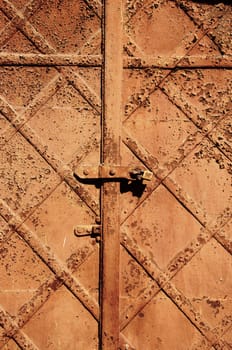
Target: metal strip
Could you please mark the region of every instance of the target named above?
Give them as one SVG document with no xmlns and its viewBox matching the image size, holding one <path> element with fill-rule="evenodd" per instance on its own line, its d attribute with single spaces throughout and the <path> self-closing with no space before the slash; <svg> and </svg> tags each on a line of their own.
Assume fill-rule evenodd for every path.
<svg viewBox="0 0 232 350">
<path fill-rule="evenodd" d="M 90 294 L 82 285 L 79 281 L 73 274 L 55 254 L 43 243 L 40 240 L 35 233 L 26 224 L 22 224 L 22 219 L 16 215 L 12 209 L 2 200 L 0 200 L 0 205 L 4 208 L 4 213 L 1 214 L 6 222 L 9 216 L 13 216 L 15 220 L 11 228 L 17 227 L 15 231 L 28 245 L 37 255 L 50 269 L 56 276 L 79 300 L 82 304 L 90 313 L 97 321 L 99 318 L 99 309 L 97 304 L 95 300 Z"/>
<path fill-rule="evenodd" d="M 42 54 L 20 53 L 14 53 L 2 52 L 0 55 L 0 65 L 34 65 L 38 66 L 42 65 L 57 66 L 63 65 L 64 66 L 69 66 L 73 65 L 83 67 L 101 67 L 102 59 L 101 55 L 89 55 L 67 54 Z"/>
<path fill-rule="evenodd" d="M 35 98 L 21 115 L 19 115 L 14 111 L 13 107 L 9 105 L 7 101 L 3 100 L 0 96 L 0 109 L 5 117 L 11 122 L 11 126 L 15 128 L 13 130 L 9 127 L 4 130 L 2 134 L 0 133 L 1 138 L 0 141 L 0 148 L 18 131 L 34 148 L 40 155 L 54 170 L 79 196 L 96 215 L 99 215 L 99 206 L 92 197 L 88 190 L 86 190 L 85 186 L 77 183 L 73 176 L 73 172 L 70 166 L 64 164 L 55 153 L 50 150 L 47 150 L 47 146 L 35 131 L 25 122 L 34 115 L 30 115 L 36 108 L 39 109 L 44 101 L 43 100 L 46 96 L 42 91 L 40 95 Z M 56 85 L 49 83 L 49 93 L 51 98 L 54 89 L 58 88 L 57 83 Z M 53 83 L 57 80 L 59 83 L 59 78 L 58 80 L 54 78 Z M 32 112 L 29 107 L 29 106 L 31 106 Z"/>
<path fill-rule="evenodd" d="M 232 68 L 232 57 L 228 55 L 205 55 L 197 56 L 188 55 L 184 56 L 154 56 L 132 57 L 124 57 L 123 62 L 124 68 L 153 68 L 173 69 L 175 68 L 184 69 L 186 68 L 191 69 L 202 68 L 200 69 L 209 68 Z"/>
<path fill-rule="evenodd" d="M 102 5 L 100 0 L 84 0 L 84 1 L 89 7 L 89 8 L 93 10 L 95 14 L 99 17 L 100 20 L 102 16 Z"/>
<path fill-rule="evenodd" d="M 125 247 L 134 257 L 137 261 L 147 272 L 154 280 L 157 284 L 180 310 L 190 321 L 202 334 L 208 341 L 212 343 L 216 343 L 218 339 L 211 328 L 191 303 L 189 299 L 184 296 L 175 286 L 170 280 L 170 277 L 157 266 L 147 255 L 134 240 L 125 233 L 124 234 L 124 241 Z M 121 331 L 129 324 L 131 319 L 134 316 L 128 313 L 123 314 L 124 318 L 121 322 Z M 156 285 L 154 285 L 153 293 L 149 296 L 151 300 L 158 291 Z M 143 300 L 143 308 L 149 301 L 148 297 L 145 302 L 145 304 Z M 131 308 L 132 313 L 137 311 L 134 309 L 134 305 L 132 305 Z M 135 306 L 139 306 L 135 304 Z M 130 308 L 129 306 L 128 312 Z"/>
<path fill-rule="evenodd" d="M 27 5 L 22 11 L 18 11 L 8 0 L 2 0 L 0 3 L 0 8 L 3 13 L 10 19 L 10 22 L 5 26 L 1 32 L 0 39 L 0 46 L 1 46 L 5 45 L 8 41 L 17 31 L 17 27 L 22 25 L 37 11 L 41 4 L 41 0 L 34 0 L 30 1 Z"/>
<path fill-rule="evenodd" d="M 104 67 L 103 90 L 103 104 L 102 129 L 102 157 L 101 162 L 111 165 L 120 165 L 120 150 L 121 118 L 122 111 L 121 104 L 121 91 L 123 62 L 122 61 L 122 1 L 105 0 L 104 17 Z M 104 183 L 102 187 L 102 201 L 101 216 L 103 226 L 101 252 L 101 341 L 100 348 L 103 350 L 114 350 L 119 348 L 119 266 L 120 240 L 119 233 L 120 227 L 119 208 L 119 184 L 114 181 L 109 183 Z"/>
<path fill-rule="evenodd" d="M 8 343 L 11 338 L 13 339 L 20 348 L 21 349 L 35 350 L 39 350 L 39 349 L 27 335 L 22 330 L 18 328 L 18 325 L 13 317 L 11 317 L 0 305 L 0 322 L 4 330 L 5 336 L 4 338 L 5 340 L 4 344 L 1 348 L 3 348 L 3 346 Z"/>
<path fill-rule="evenodd" d="M 149 68 L 172 69 L 177 68 L 181 69 L 212 68 L 232 68 L 232 57 L 228 55 L 214 55 L 192 56 L 193 55 L 185 56 L 175 56 L 171 57 L 167 56 L 143 56 L 139 57 L 131 57 L 123 56 L 123 68 L 136 68 L 140 69 Z M 102 63 L 102 59 L 101 55 L 90 55 L 68 54 L 57 54 L 53 53 L 47 54 L 19 53 L 14 53 L 2 52 L 0 55 L 0 65 L 35 65 L 66 66 L 95 67 L 101 67 Z"/>
<path fill-rule="evenodd" d="M 12 4 L 10 10 L 8 8 L 4 8 L 4 12 L 6 16 L 10 19 L 12 18 L 12 13 L 16 16 L 22 17 L 21 21 L 14 23 L 16 31 L 19 30 L 24 34 L 26 38 L 30 40 L 34 45 L 37 48 L 44 54 L 48 54 L 56 55 L 57 53 L 54 47 L 50 45 L 41 33 L 36 30 L 26 18 L 24 18 L 23 14 L 15 9 Z M 87 83 L 81 76 L 72 69 L 67 67 L 61 67 L 57 66 L 57 71 L 63 74 L 70 85 L 71 84 L 81 95 L 96 111 L 100 113 L 100 101 L 99 96 L 97 96 L 95 92 Z M 3 45 L 0 37 L 0 46 Z M 12 34 L 11 32 L 8 38 L 9 39 Z"/>
</svg>

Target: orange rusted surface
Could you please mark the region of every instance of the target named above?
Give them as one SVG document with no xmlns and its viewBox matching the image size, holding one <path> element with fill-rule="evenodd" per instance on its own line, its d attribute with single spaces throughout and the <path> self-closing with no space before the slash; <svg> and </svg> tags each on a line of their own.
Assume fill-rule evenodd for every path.
<svg viewBox="0 0 232 350">
<path fill-rule="evenodd" d="M 123 161 L 133 165 L 138 159 L 156 175 L 155 181 L 133 198 L 129 192 L 122 193 L 121 260 L 121 331 L 130 343 L 130 349 L 230 349 L 232 345 L 230 336 L 232 308 L 231 297 L 232 284 L 231 231 L 231 132 L 231 44 L 228 39 L 231 28 L 231 5 L 222 2 L 213 4 L 209 1 L 138 1 L 127 3 L 125 14 L 124 69 L 123 95 L 125 109 L 123 125 Z"/>
<path fill-rule="evenodd" d="M 83 1 L 0 1 L 1 55 L 7 60 L 1 64 L 0 100 L 1 110 L 0 122 L 1 128 L 1 172 L 0 184 L 1 192 L 0 303 L 0 349 L 98 349 L 99 294 L 99 247 L 95 240 L 87 236 L 77 238 L 73 232 L 77 225 L 94 224 L 99 212 L 99 190 L 92 186 L 78 183 L 73 174 L 75 167 L 85 161 L 100 163 L 100 121 L 101 100 L 100 95 L 101 67 L 100 47 L 101 29 L 100 13 L 89 4 Z M 32 61 L 26 62 L 28 55 Z M 12 56 L 14 61 L 10 62 Z"/>
<path fill-rule="evenodd" d="M 232 308 L 231 177 L 232 173 L 231 112 L 232 75 L 231 26 L 232 7 L 229 1 L 141 0 L 132 1 L 68 0 L 0 0 L 0 7 L 0 250 L 0 349 L 64 350 L 68 349 L 111 350 L 227 350 L 232 348 Z M 104 177 L 79 178 L 76 169 L 99 169 L 100 164 L 105 169 L 146 169 L 154 174 L 149 182 Z"/>
</svg>

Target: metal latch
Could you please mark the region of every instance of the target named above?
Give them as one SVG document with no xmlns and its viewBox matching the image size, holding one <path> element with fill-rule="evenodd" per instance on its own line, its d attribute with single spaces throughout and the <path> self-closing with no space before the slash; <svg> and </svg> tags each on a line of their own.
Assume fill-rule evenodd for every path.
<svg viewBox="0 0 232 350">
<path fill-rule="evenodd" d="M 145 183 L 152 180 L 153 174 L 152 172 L 146 169 L 143 169 L 139 167 L 134 168 L 126 166 L 122 166 L 108 165 L 102 164 L 97 166 L 87 165 L 80 165 L 75 169 L 74 174 L 81 179 L 86 180 L 90 180 L 99 179 L 106 180 L 113 179 L 118 180 L 125 179 L 131 181 L 140 181 L 143 183 Z"/>
<path fill-rule="evenodd" d="M 100 241 L 101 231 L 101 225 L 79 225 L 74 228 L 74 232 L 75 236 L 80 237 L 91 236 L 89 237 L 95 238 L 97 242 Z"/>
</svg>

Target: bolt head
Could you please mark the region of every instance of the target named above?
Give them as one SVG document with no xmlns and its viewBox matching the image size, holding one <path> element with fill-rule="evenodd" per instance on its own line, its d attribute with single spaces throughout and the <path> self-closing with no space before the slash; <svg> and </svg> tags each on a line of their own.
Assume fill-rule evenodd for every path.
<svg viewBox="0 0 232 350">
<path fill-rule="evenodd" d="M 112 176 L 114 176 L 116 173 L 114 169 L 110 169 L 109 174 Z"/>
<path fill-rule="evenodd" d="M 101 218 L 97 216 L 95 219 L 96 224 L 100 224 L 101 222 Z"/>
</svg>

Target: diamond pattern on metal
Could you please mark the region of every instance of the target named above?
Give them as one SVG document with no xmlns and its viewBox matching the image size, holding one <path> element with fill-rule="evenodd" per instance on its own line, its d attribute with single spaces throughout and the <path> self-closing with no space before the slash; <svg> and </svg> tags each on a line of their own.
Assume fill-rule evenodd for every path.
<svg viewBox="0 0 232 350">
<path fill-rule="evenodd" d="M 138 202 L 134 210 L 123 220 L 121 242 L 127 251 L 154 280 L 154 284 L 148 285 L 146 291 L 126 306 L 124 301 L 121 313 L 121 330 L 134 344 L 135 348 L 158 349 L 169 349 L 171 344 L 172 349 L 230 349 L 223 336 L 231 328 L 231 302 L 228 290 L 221 296 L 220 287 L 226 289 L 226 283 L 230 283 L 231 259 L 231 240 L 228 234 L 231 215 L 231 189 L 230 138 L 229 133 L 231 108 L 230 103 L 230 70 L 215 70 L 216 66 L 223 67 L 224 63 L 220 59 L 222 51 L 217 39 L 213 43 L 211 34 L 229 16 L 230 6 L 219 4 L 214 11 L 212 6 L 183 1 L 179 9 L 175 2 L 159 1 L 155 3 L 137 1 L 127 6 L 126 29 L 138 44 L 142 53 L 140 57 L 132 51 L 125 51 L 131 58 L 124 61 L 124 65 L 128 70 L 124 96 L 125 98 L 124 143 L 163 183 L 150 192 L 144 201 Z M 171 11 L 182 15 L 182 23 L 188 22 L 193 40 L 190 46 L 175 44 L 172 50 L 185 50 L 171 61 L 170 56 L 165 57 L 160 46 L 156 53 L 152 45 L 161 45 L 168 50 L 172 48 L 163 38 L 171 40 L 174 29 L 165 32 L 170 24 L 162 26 L 162 16 L 156 16 L 160 24 L 155 26 L 154 16 L 161 11 Z M 183 4 L 198 8 L 199 13 L 207 8 L 213 20 L 205 27 L 196 24 Z M 149 79 L 143 79 L 147 69 L 153 76 L 155 71 L 165 73 L 162 79 L 149 90 Z M 168 313 L 164 316 L 165 305 L 158 311 L 159 304 L 168 297 L 174 305 L 175 315 L 171 311 L 172 307 L 168 308 Z M 205 270 L 208 275 L 211 268 L 214 272 L 215 261 L 220 261 L 215 277 L 202 276 Z M 181 208 L 185 214 L 173 214 L 167 195 L 176 207 Z M 188 217 L 193 223 L 185 223 L 188 233 L 184 233 L 184 224 L 177 225 L 176 221 Z M 181 77 L 186 87 L 186 92 L 180 80 L 166 88 L 175 76 Z M 205 283 L 207 290 L 203 291 L 201 282 L 197 283 L 192 273 L 196 265 L 195 276 Z M 150 38 L 158 37 L 151 44 L 146 38 L 146 34 L 153 30 L 153 25 L 155 29 Z M 201 297 L 195 292 L 194 296 L 188 293 L 187 288 L 192 291 L 193 284 Z M 175 176 L 182 169 L 186 176 L 179 178 Z M 170 251 L 173 256 L 168 256 L 169 246 L 176 231 Z M 180 320 L 173 322 L 174 317 L 182 317 L 187 326 Z M 185 240 L 182 247 L 177 248 L 182 236 Z M 206 253 L 206 260 L 201 255 L 212 246 L 210 252 Z M 190 328 L 182 335 L 178 335 L 186 326 Z M 187 274 L 181 278 L 186 268 L 189 272 L 187 281 Z M 188 167 L 190 159 L 195 168 Z M 163 216 L 160 209 L 166 206 Z M 178 67 L 176 72 L 168 69 Z M 232 57 L 228 57 L 229 68 Z M 158 245 L 163 236 L 163 244 Z M 190 70 L 184 69 L 185 63 Z M 193 158 L 196 154 L 203 157 Z M 164 21 L 169 19 L 166 14 Z M 199 90 L 194 90 L 198 84 Z M 154 225 L 154 220 L 160 223 Z M 194 227 L 198 228 L 194 234 Z"/>
<path fill-rule="evenodd" d="M 91 330 L 93 337 L 90 348 L 96 349 L 98 341 L 98 306 L 97 302 L 98 294 L 86 289 L 79 281 L 79 277 L 87 285 L 85 276 L 88 271 L 86 264 L 91 255 L 98 250 L 89 239 L 78 243 L 72 232 L 75 224 L 95 219 L 92 212 L 98 212 L 98 195 L 78 184 L 73 176 L 72 167 L 94 150 L 94 155 L 99 142 L 98 131 L 92 129 L 92 121 L 89 125 L 89 137 L 96 139 L 87 150 L 89 141 L 85 135 L 82 143 L 76 144 L 74 139 L 65 147 L 60 147 L 69 130 L 52 135 L 57 118 L 47 122 L 50 118 L 45 111 L 64 113 L 69 117 L 69 122 L 77 119 L 77 114 L 86 113 L 86 117 L 94 116 L 95 124 L 99 123 L 99 113 L 101 104 L 96 93 L 96 81 L 92 83 L 89 71 L 79 73 L 77 69 L 56 68 L 52 59 L 50 67 L 40 67 L 40 59 L 32 56 L 34 60 L 24 67 L 25 62 L 21 53 L 34 54 L 43 48 L 54 54 L 54 61 L 59 65 L 63 63 L 67 66 L 72 57 L 59 57 L 56 52 L 34 28 L 28 20 L 35 18 L 39 19 L 38 11 L 44 1 L 31 1 L 23 8 L 23 3 L 17 3 L 18 11 L 10 1 L 2 1 L 1 10 L 10 20 L 3 29 L 1 35 L 2 50 L 5 54 L 6 64 L 13 58 L 13 67 L 2 67 L 1 98 L 1 154 L 2 160 L 1 177 L 2 181 L 1 220 L 1 253 L 1 268 L 3 272 L 5 287 L 1 289 L 1 305 L 3 306 L 1 324 L 4 328 L 1 337 L 1 349 L 12 348 L 32 349 L 49 348 L 53 343 L 56 349 L 70 347 L 70 339 L 56 337 L 66 326 L 68 331 L 73 323 L 73 336 L 80 331 L 80 340 L 73 342 L 73 350 L 78 343 L 81 349 L 90 345 L 89 335 Z M 58 227 L 46 225 L 47 210 L 51 212 Z M 45 320 L 49 323 L 56 317 L 57 326 L 44 332 Z M 89 18 L 93 18 L 90 11 L 84 3 L 79 4 L 82 11 L 87 11 Z M 60 248 L 55 246 L 58 241 L 62 245 L 63 255 L 59 256 Z M 74 97 L 76 102 L 68 111 L 67 106 Z M 100 74 L 95 71 L 92 80 L 100 79 Z M 86 59 L 86 64 L 94 67 L 94 61 Z M 86 43 L 87 36 L 82 36 L 81 45 Z M 66 301 L 66 314 L 63 307 L 63 296 Z M 54 312 L 54 306 L 59 304 L 61 309 Z M 42 123 L 47 125 L 47 129 L 41 129 Z M 74 63 L 83 64 L 82 58 Z M 50 135 L 46 137 L 46 133 L 50 127 Z M 79 136 L 85 131 L 78 129 Z M 44 309 L 46 318 L 41 319 Z M 13 289 L 11 275 L 15 280 Z M 64 195 L 66 199 L 66 210 L 64 203 Z M 64 234 L 61 238 L 61 226 Z M 74 218 L 71 224 L 70 215 Z M 14 51 L 17 56 L 11 56 Z M 68 9 L 63 5 L 62 10 Z M 99 264 L 95 257 L 95 264 Z M 79 324 L 75 323 L 79 317 Z M 41 334 L 48 335 L 41 338 Z M 7 263 L 6 256 L 10 259 Z"/>
<path fill-rule="evenodd" d="M 140 162 L 156 175 L 148 186 L 135 187 L 127 183 L 121 183 L 121 253 L 120 349 L 226 350 L 232 347 L 231 330 L 231 206 L 231 49 L 230 44 L 231 6 L 224 2 L 212 5 L 207 2 L 178 0 L 124 1 L 123 86 L 123 99 L 124 109 L 121 152 L 122 163 L 134 165 Z M 101 55 L 101 17 L 105 9 L 100 0 L 60 1 L 34 0 L 2 0 L 0 4 L 0 63 L 1 67 L 0 98 L 1 193 L 0 212 L 0 268 L 2 277 L 0 296 L 0 348 L 4 350 L 33 349 L 98 349 L 99 250 L 96 242 L 87 237 L 78 240 L 73 234 L 73 228 L 78 224 L 94 224 L 100 210 L 98 190 L 91 185 L 78 183 L 73 176 L 73 171 L 78 163 L 100 164 L 101 66 L 105 63 Z"/>
</svg>

